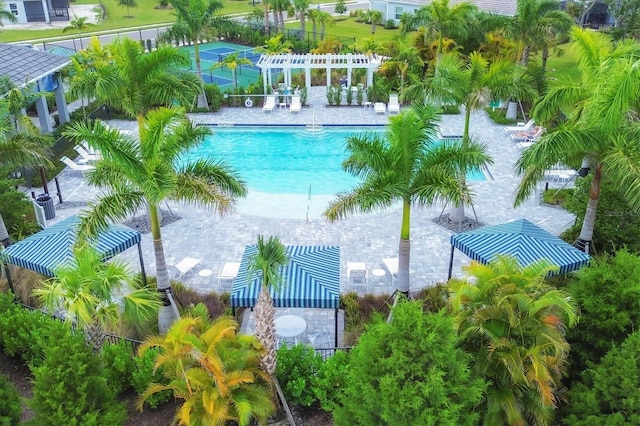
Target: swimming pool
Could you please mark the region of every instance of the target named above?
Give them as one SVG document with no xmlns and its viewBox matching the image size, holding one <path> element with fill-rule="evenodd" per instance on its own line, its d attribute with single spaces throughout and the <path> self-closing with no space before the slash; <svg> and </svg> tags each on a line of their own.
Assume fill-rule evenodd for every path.
<svg viewBox="0 0 640 426">
<path fill-rule="evenodd" d="M 254 191 L 273 194 L 312 195 L 332 195 L 352 188 L 359 180 L 341 169 L 342 162 L 347 156 L 344 146 L 346 137 L 365 131 L 384 133 L 385 127 L 325 127 L 313 130 L 299 127 L 216 127 L 212 136 L 195 149 L 190 152 L 184 160 L 189 161 L 199 158 L 208 157 L 229 163 L 247 183 L 250 192 Z M 477 171 L 468 176 L 468 180 L 486 180 L 484 173 Z"/>
</svg>

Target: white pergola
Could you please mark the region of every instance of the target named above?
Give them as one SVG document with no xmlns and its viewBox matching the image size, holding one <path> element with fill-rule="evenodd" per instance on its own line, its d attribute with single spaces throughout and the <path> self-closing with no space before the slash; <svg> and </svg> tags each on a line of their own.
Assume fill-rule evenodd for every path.
<svg viewBox="0 0 640 426">
<path fill-rule="evenodd" d="M 311 87 L 311 69 L 326 69 L 327 73 L 327 86 L 331 86 L 331 69 L 347 69 L 347 86 L 351 87 L 352 75 L 352 69 L 367 69 L 367 86 L 373 85 L 373 73 L 381 65 L 381 61 L 376 55 L 358 54 L 309 54 L 287 54 L 261 55 L 260 59 L 257 61 L 256 66 L 261 69 L 265 93 L 267 93 L 267 87 L 273 84 L 271 74 L 272 69 L 284 69 L 284 82 L 287 88 L 291 86 L 291 70 L 296 69 L 301 69 L 305 70 L 305 83 L 306 87 Z"/>
</svg>

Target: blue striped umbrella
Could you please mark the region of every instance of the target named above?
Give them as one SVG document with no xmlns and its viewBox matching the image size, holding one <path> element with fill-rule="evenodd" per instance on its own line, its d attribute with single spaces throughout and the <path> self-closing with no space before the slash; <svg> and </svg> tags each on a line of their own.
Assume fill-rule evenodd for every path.
<svg viewBox="0 0 640 426">
<path fill-rule="evenodd" d="M 73 247 L 76 241 L 77 233 L 77 228 L 80 222 L 78 217 L 72 216 L 9 247 L 0 253 L 0 258 L 4 261 L 51 277 L 55 276 L 55 269 L 72 264 L 74 260 Z M 100 233 L 93 245 L 106 260 L 140 242 L 141 236 L 139 232 L 130 229 L 117 226 L 111 226 L 106 230 Z"/>
<path fill-rule="evenodd" d="M 327 308 L 338 308 L 340 296 L 340 248 L 333 246 L 287 246 L 286 250 L 289 258 L 289 263 L 282 272 L 284 284 L 278 294 L 271 289 L 275 307 Z M 257 252 L 257 245 L 250 245 L 245 247 L 238 274 L 235 279 L 231 294 L 231 307 L 254 307 L 260 291 L 262 279 L 261 274 L 256 272 L 250 280 L 248 268 L 249 261 Z"/>
<path fill-rule="evenodd" d="M 521 219 L 498 225 L 485 227 L 475 230 L 451 236 L 452 254 L 453 256 L 453 246 L 472 259 L 487 265 L 496 255 L 510 255 L 516 258 L 521 266 L 526 266 L 537 261 L 546 260 L 560 268 L 556 273 L 561 274 L 576 270 L 588 264 L 590 260 L 590 256 L 567 243 L 543 229 L 525 219 Z"/>
</svg>

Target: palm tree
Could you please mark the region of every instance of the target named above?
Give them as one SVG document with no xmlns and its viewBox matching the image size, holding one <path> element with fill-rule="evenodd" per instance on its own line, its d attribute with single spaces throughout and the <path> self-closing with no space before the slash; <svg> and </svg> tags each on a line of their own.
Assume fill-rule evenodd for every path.
<svg viewBox="0 0 640 426">
<path fill-rule="evenodd" d="M 293 4 L 294 12 L 298 15 L 300 22 L 300 30 L 304 39 L 306 30 L 306 19 L 307 11 L 309 8 L 309 0 L 293 0 Z"/>
<path fill-rule="evenodd" d="M 148 209 L 154 248 L 158 290 L 167 298 L 159 316 L 159 331 L 164 332 L 177 316 L 177 310 L 171 299 L 171 284 L 164 253 L 159 216 L 159 205 L 166 200 L 199 204 L 205 207 L 216 209 L 220 215 L 232 211 L 235 198 L 246 195 L 246 186 L 226 163 L 203 159 L 187 164 L 180 164 L 180 158 L 189 150 L 201 143 L 210 132 L 206 126 L 194 126 L 185 116 L 182 108 L 159 108 L 148 112 L 142 120 L 143 126 L 137 141 L 122 135 L 118 130 L 106 128 L 100 121 L 92 124 L 77 123 L 64 134 L 78 142 L 84 141 L 101 152 L 102 158 L 87 178 L 90 185 L 105 188 L 105 195 L 86 212 L 81 215 L 80 235 L 94 235 L 110 223 L 124 219 L 146 205 Z"/>
<path fill-rule="evenodd" d="M 449 53 L 441 56 L 429 88 L 436 98 L 447 104 L 453 103 L 464 106 L 465 114 L 465 120 L 462 141 L 463 146 L 471 142 L 469 129 L 470 125 L 471 113 L 487 106 L 492 97 L 500 98 L 502 91 L 506 91 L 513 84 L 513 65 L 505 60 L 499 60 L 489 64 L 478 52 L 472 52 L 468 58 L 463 58 L 455 53 Z M 465 219 L 464 204 L 456 204 L 449 214 L 449 220 L 459 223 Z M 470 170 L 468 165 L 460 164 L 458 175 L 461 186 L 466 186 L 466 173 Z"/>
<path fill-rule="evenodd" d="M 389 59 L 383 62 L 380 68 L 380 72 L 384 74 L 388 69 L 397 70 L 400 77 L 400 86 L 399 90 L 401 98 L 404 100 L 404 90 L 405 82 L 409 69 L 413 69 L 415 67 L 421 68 L 423 64 L 422 60 L 416 47 L 407 45 L 403 43 L 399 43 L 397 53 Z"/>
<path fill-rule="evenodd" d="M 15 124 L 15 130 L 19 131 L 21 130 L 32 133 L 37 132 L 37 128 L 32 122 L 26 114 L 26 108 L 30 107 L 34 102 L 43 95 L 37 92 L 34 84 L 26 84 L 20 87 L 13 82 L 10 77 L 5 75 L 0 77 L 0 94 L 7 99 L 9 112 L 12 116 Z"/>
<path fill-rule="evenodd" d="M 173 25 L 158 36 L 157 41 L 171 43 L 173 40 L 185 38 L 193 42 L 196 71 L 198 77 L 202 82 L 202 73 L 200 51 L 200 40 L 208 39 L 216 33 L 216 26 L 219 25 L 222 18 L 215 15 L 223 8 L 222 2 L 218 0 L 170 0 L 170 3 L 173 7 L 175 11 L 176 21 Z M 198 96 L 197 108 L 205 108 L 209 110 L 205 92 L 201 90 Z"/>
<path fill-rule="evenodd" d="M 270 0 L 271 6 L 273 11 L 276 27 L 284 34 L 284 15 L 283 15 L 285 11 L 289 10 L 290 6 L 290 0 Z"/>
<path fill-rule="evenodd" d="M 346 146 L 349 156 L 343 163 L 344 170 L 363 179 L 361 183 L 348 192 L 340 193 L 329 205 L 324 214 L 331 221 L 343 218 L 352 213 L 367 212 L 390 207 L 398 202 L 402 202 L 402 216 L 399 246 L 399 264 L 397 286 L 399 292 L 408 293 L 410 286 L 409 270 L 410 258 L 410 215 L 412 206 L 422 207 L 441 201 L 450 201 L 456 203 L 468 203 L 471 198 L 468 188 L 458 185 L 455 175 L 460 163 L 479 166 L 490 161 L 483 146 L 473 143 L 467 145 L 443 143 L 436 143 L 436 135 L 440 118 L 434 106 L 415 104 L 390 118 L 386 133 L 382 136 L 367 134 L 354 135 L 347 138 Z"/>
<path fill-rule="evenodd" d="M 268 0 L 263 0 L 264 10 L 264 25 L 265 33 L 269 34 L 269 17 L 270 1 Z"/>
<path fill-rule="evenodd" d="M 261 290 L 256 305 L 254 313 L 256 324 L 255 336 L 260 342 L 265 350 L 260 362 L 263 369 L 271 376 L 275 375 L 276 363 L 276 354 L 275 309 L 270 291 L 278 292 L 282 288 L 283 282 L 282 271 L 289 261 L 285 247 L 277 237 L 272 236 L 265 242 L 263 235 L 258 235 L 257 244 L 257 252 L 249 262 L 249 279 L 253 279 L 255 273 L 259 272 L 262 277 Z"/>
<path fill-rule="evenodd" d="M 451 280 L 448 285 L 450 310 L 463 345 L 470 353 L 474 354 L 476 374 L 484 378 L 490 384 L 481 407 L 482 424 L 495 425 L 548 425 L 552 424 L 553 412 L 560 398 L 562 372 L 565 368 L 569 347 L 565 337 L 565 329 L 576 324 L 578 317 L 578 307 L 569 294 L 545 283 L 544 279 L 552 269 L 545 261 L 522 268 L 514 257 L 499 257 L 486 266 L 473 261 L 466 269 L 466 273 L 474 279 L 472 284 L 466 280 Z"/>
<path fill-rule="evenodd" d="M 33 295 L 37 297 L 44 307 L 51 312 L 61 310 L 66 313 L 66 320 L 75 323 L 84 333 L 88 344 L 97 354 L 101 350 L 105 337 L 105 330 L 115 330 L 121 322 L 137 324 L 146 322 L 156 317 L 161 304 L 158 293 L 147 287 L 136 288 L 133 279 L 134 275 L 130 272 L 125 264 L 117 260 L 105 262 L 102 256 L 88 243 L 74 249 L 75 263 L 55 269 L 55 277 L 48 280 L 39 288 L 33 290 Z"/>
<path fill-rule="evenodd" d="M 558 2 L 554 0 L 518 0 L 517 5 L 516 15 L 508 21 L 507 28 L 507 34 L 519 43 L 518 54 L 517 56 L 524 66 L 528 65 L 531 49 L 548 47 L 553 44 L 555 34 L 567 32 L 574 24 L 573 20 L 569 15 L 564 12 L 559 10 Z"/>
<path fill-rule="evenodd" d="M 237 76 L 236 72 L 237 68 L 243 65 L 252 66 L 254 65 L 252 61 L 246 58 L 240 58 L 239 52 L 235 52 L 229 54 L 225 56 L 223 61 L 214 63 L 210 68 L 212 70 L 225 67 L 231 70 L 234 81 L 234 92 L 238 92 L 237 81 Z"/>
<path fill-rule="evenodd" d="M 14 129 L 9 108 L 9 102 L 5 99 L 0 98 L 0 170 L 6 171 L 20 167 L 34 165 L 51 165 L 48 154 L 48 146 L 50 139 L 46 136 L 41 135 L 37 129 L 33 132 L 19 131 L 17 133 Z M 9 234 L 1 215 L 0 216 L 0 244 L 6 247 L 10 244 Z"/>
<path fill-rule="evenodd" d="M 326 26 L 331 26 L 335 25 L 335 21 L 333 17 L 330 13 L 322 11 L 317 15 L 318 22 L 321 24 L 320 41 L 324 40 Z"/>
<path fill-rule="evenodd" d="M 443 54 L 443 42 L 445 38 L 457 39 L 458 38 L 466 38 L 472 30 L 472 17 L 477 11 L 477 7 L 469 2 L 461 2 L 451 7 L 449 5 L 449 0 L 434 0 L 429 4 L 420 8 L 415 14 L 413 22 L 406 24 L 410 27 L 416 27 L 425 26 L 438 42 L 437 47 L 437 55 Z"/>
<path fill-rule="evenodd" d="M 141 411 L 146 399 L 155 393 L 165 390 L 172 390 L 175 397 L 184 401 L 175 418 L 175 422 L 184 425 L 202 425 L 223 426 L 231 422 L 244 426 L 250 425 L 254 419 L 260 424 L 266 424 L 266 420 L 275 411 L 269 376 L 259 369 L 259 361 L 263 350 L 254 336 L 237 334 L 238 324 L 230 317 L 219 317 L 212 322 L 206 318 L 206 307 L 202 316 L 183 318 L 172 325 L 165 336 L 150 337 L 138 350 L 141 357 L 149 348 L 156 348 L 160 351 L 153 366 L 171 381 L 167 385 L 151 384 L 138 400 L 137 407 Z"/>
<path fill-rule="evenodd" d="M 312 24 L 313 41 L 315 42 L 316 41 L 317 33 L 317 26 L 319 19 L 319 15 L 321 11 L 322 10 L 312 8 L 308 10 L 307 15 Z"/>
<path fill-rule="evenodd" d="M 74 14 L 74 19 L 70 21 L 68 26 L 64 27 L 62 31 L 64 33 L 71 31 L 78 31 L 81 47 L 81 49 L 84 49 L 82 38 L 82 31 L 86 30 L 96 25 L 88 21 L 88 17 L 76 17 Z"/>
<path fill-rule="evenodd" d="M 2 1 L 0 1 L 0 27 L 3 27 L 3 21 L 5 21 L 13 23 L 17 22 L 17 17 L 9 10 L 5 9 Z"/>
<path fill-rule="evenodd" d="M 629 80 L 637 75 L 635 58 L 640 52 L 640 46 L 630 42 L 619 43 L 614 47 L 609 37 L 600 33 L 575 27 L 572 31 L 571 38 L 577 53 L 580 81 L 559 81 L 553 85 L 535 107 L 532 115 L 539 124 L 552 124 L 561 113 L 567 116 L 567 121 L 541 137 L 540 141 L 524 151 L 515 168 L 522 178 L 517 190 L 514 204 L 519 205 L 531 195 L 548 170 L 558 163 L 573 165 L 583 164 L 581 171 L 586 173 L 591 167 L 594 173 L 584 219 L 576 246 L 589 253 L 595 225 L 601 183 L 604 173 L 609 174 L 622 188 L 626 198 L 634 208 L 639 208 L 637 189 L 638 170 L 634 145 L 639 133 L 633 117 L 640 110 L 634 97 L 637 89 L 634 82 Z"/>
<path fill-rule="evenodd" d="M 366 11 L 368 20 L 370 22 L 371 26 L 371 30 L 372 34 L 375 34 L 376 28 L 376 26 L 381 24 L 382 22 L 382 12 L 374 9 L 367 12 Z"/>
<path fill-rule="evenodd" d="M 201 80 L 191 72 L 179 71 L 175 68 L 190 66 L 191 61 L 188 55 L 171 46 L 160 46 L 157 50 L 145 53 L 140 43 L 126 38 L 116 40 L 107 46 L 110 61 L 95 62 L 85 73 L 79 74 L 71 80 L 70 90 L 81 96 L 88 87 L 93 87 L 93 95 L 99 100 L 122 111 L 125 115 L 138 121 L 138 130 L 143 131 L 145 113 L 160 105 L 171 105 L 177 102 L 182 106 L 190 107 L 203 86 Z"/>
<path fill-rule="evenodd" d="M 271 55 L 285 53 L 289 53 L 292 51 L 293 45 L 289 40 L 283 41 L 283 34 L 279 34 L 266 40 L 264 45 L 255 49 L 256 52 L 263 52 Z"/>
</svg>

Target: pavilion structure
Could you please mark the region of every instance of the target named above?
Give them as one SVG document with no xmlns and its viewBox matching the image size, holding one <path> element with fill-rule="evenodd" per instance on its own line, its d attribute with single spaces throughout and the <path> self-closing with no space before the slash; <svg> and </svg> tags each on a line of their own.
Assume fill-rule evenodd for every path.
<svg viewBox="0 0 640 426">
<path fill-rule="evenodd" d="M 282 54 L 262 55 L 255 65 L 261 69 L 263 80 L 264 90 L 267 94 L 267 87 L 273 86 L 272 75 L 272 70 L 283 70 L 285 87 L 291 87 L 291 71 L 295 69 L 300 69 L 305 71 L 305 83 L 306 87 L 311 87 L 311 69 L 325 69 L 327 76 L 327 87 L 331 86 L 331 71 L 334 69 L 346 70 L 346 86 L 351 88 L 352 78 L 352 71 L 355 69 L 367 69 L 367 86 L 373 85 L 373 73 L 381 65 L 381 58 L 375 55 L 363 54 L 354 54 L 350 53 L 346 54 L 298 54 L 288 53 Z"/>
</svg>

